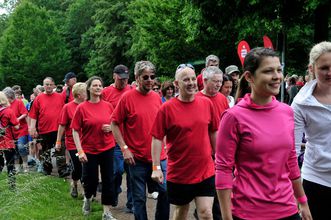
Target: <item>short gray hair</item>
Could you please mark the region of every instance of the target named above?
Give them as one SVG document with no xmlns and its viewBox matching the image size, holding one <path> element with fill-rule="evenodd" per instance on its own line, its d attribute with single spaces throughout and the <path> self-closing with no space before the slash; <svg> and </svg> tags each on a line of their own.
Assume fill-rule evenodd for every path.
<svg viewBox="0 0 331 220">
<path fill-rule="evenodd" d="M 156 69 L 154 65 L 149 61 L 140 61 L 136 62 L 134 70 L 134 75 L 136 76 L 140 76 L 144 70 L 148 69 L 154 72 L 155 74 L 156 70 Z"/>
<path fill-rule="evenodd" d="M 215 74 L 220 74 L 224 75 L 223 74 L 222 70 L 215 66 L 210 66 L 206 68 L 205 68 L 202 73 L 203 79 L 208 79 L 212 78 Z"/>
<path fill-rule="evenodd" d="M 214 60 L 218 62 L 219 64 L 219 58 L 215 55 L 210 55 L 206 57 L 205 64 L 207 66 L 210 60 Z"/>
<path fill-rule="evenodd" d="M 14 90 L 10 87 L 7 87 L 3 89 L 3 93 L 5 94 L 8 99 L 10 99 L 15 100 L 16 98 Z"/>
<path fill-rule="evenodd" d="M 309 65 L 313 66 L 317 60 L 320 56 L 326 53 L 331 52 L 331 42 L 324 41 L 319 43 L 314 46 L 313 47 L 310 52 L 309 57 Z"/>
</svg>

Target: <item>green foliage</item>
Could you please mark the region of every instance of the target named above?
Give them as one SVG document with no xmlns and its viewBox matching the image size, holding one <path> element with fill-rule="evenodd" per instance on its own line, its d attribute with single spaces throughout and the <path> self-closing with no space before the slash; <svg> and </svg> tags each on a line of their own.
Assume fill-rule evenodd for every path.
<svg viewBox="0 0 331 220">
<path fill-rule="evenodd" d="M 23 90 L 31 92 L 35 84 L 41 83 L 44 77 L 49 76 L 53 77 L 57 83 L 62 81 L 63 77 L 69 66 L 69 52 L 66 47 L 64 41 L 47 11 L 43 8 L 39 8 L 28 1 L 23 1 L 15 10 L 11 15 L 9 19 L 9 23 L 0 40 L 1 45 L 0 52 L 0 73 L 2 80 L 2 86 L 11 86 L 15 84 L 22 84 Z"/>
<path fill-rule="evenodd" d="M 176 0 L 172 1 L 152 0 L 148 1 L 136 0 L 129 5 L 129 12 L 134 22 L 134 26 L 130 31 L 132 38 L 132 44 L 129 53 L 135 61 L 144 59 L 150 60 L 156 64 L 159 74 L 173 76 L 175 71 L 175 67 L 180 63 L 187 62 L 187 60 L 194 60 L 199 58 L 203 55 L 204 50 L 199 43 L 200 37 L 200 29 L 201 17 L 199 9 L 193 5 L 188 1 L 184 1 Z"/>
<path fill-rule="evenodd" d="M 126 53 L 131 43 L 131 38 L 128 31 L 132 25 L 132 21 L 127 14 L 127 7 L 131 0 L 102 0 L 97 2 L 96 7 L 96 12 L 93 18 L 95 22 L 95 27 L 83 35 L 82 45 L 91 45 L 91 38 L 94 39 L 89 55 L 90 59 L 88 63 L 84 68 L 88 75 L 98 75 L 104 78 L 106 84 L 109 84 L 112 78 L 112 72 L 115 65 L 122 64 L 129 66 L 132 64 Z"/>
<path fill-rule="evenodd" d="M 90 44 L 82 45 L 82 36 L 85 36 L 88 31 L 93 28 L 94 24 L 92 17 L 95 13 L 95 2 L 97 1 L 91 0 L 75 0 L 69 7 L 66 12 L 66 17 L 65 24 L 63 27 L 63 33 L 62 33 L 65 37 L 69 48 L 71 52 L 71 60 L 70 60 L 72 67 L 72 71 L 79 73 L 83 72 L 83 67 L 88 63 L 89 53 L 91 49 Z M 86 39 L 84 39 L 84 40 L 86 44 Z"/>
<path fill-rule="evenodd" d="M 330 6 L 329 0 L 307 0 L 285 1 L 253 0 L 174 0 L 170 1 L 156 0 L 9 0 L 0 5 L 12 13 L 0 17 L 0 78 L 1 87 L 24 82 L 23 89 L 31 91 L 33 85 L 41 82 L 46 75 L 53 76 L 59 83 L 65 73 L 72 70 L 86 78 L 86 76 L 99 75 L 105 80 L 106 85 L 112 82 L 112 71 L 115 65 L 124 64 L 133 69 L 134 63 L 140 60 L 151 60 L 156 66 L 158 75 L 173 77 L 176 66 L 180 63 L 195 62 L 203 59 L 210 54 L 217 54 L 220 58 L 220 65 L 222 69 L 231 64 L 241 65 L 237 55 L 237 44 L 242 40 L 246 40 L 251 48 L 263 45 L 262 36 L 268 35 L 276 49 L 277 43 L 277 37 L 279 33 L 285 33 L 287 41 L 285 58 L 286 70 L 300 73 L 305 71 L 306 67 L 308 52 L 315 41 L 325 38 L 325 32 L 330 37 L 330 26 L 321 28 L 314 23 L 318 14 L 320 20 L 331 22 L 331 13 L 324 9 Z M 202 66 L 197 66 L 196 71 Z"/>
</svg>

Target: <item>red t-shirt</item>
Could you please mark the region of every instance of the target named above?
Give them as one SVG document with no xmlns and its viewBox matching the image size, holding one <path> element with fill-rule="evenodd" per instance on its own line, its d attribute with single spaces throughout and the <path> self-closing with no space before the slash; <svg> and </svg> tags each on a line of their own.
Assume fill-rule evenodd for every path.
<svg viewBox="0 0 331 220">
<path fill-rule="evenodd" d="M 4 149 L 15 148 L 14 139 L 14 135 L 11 127 L 14 126 L 18 125 L 19 123 L 11 108 L 7 107 L 1 111 L 0 114 L 0 122 L 2 127 L 4 128 L 6 127 L 5 131 L 5 135 L 0 137 L 0 150 Z"/>
<path fill-rule="evenodd" d="M 35 98 L 30 111 L 29 116 L 30 118 L 38 120 L 38 130 L 39 134 L 43 134 L 55 131 L 59 130 L 58 129 L 58 119 L 64 104 L 64 101 L 61 95 L 61 94 L 53 92 L 52 94 L 47 94 L 43 93 L 39 95 Z"/>
<path fill-rule="evenodd" d="M 104 100 L 112 104 L 113 107 L 115 108 L 118 102 L 124 93 L 130 90 L 131 90 L 132 87 L 128 85 L 123 89 L 121 90 L 117 89 L 115 86 L 111 85 L 107 87 L 102 91 L 102 96 L 103 100 Z"/>
<path fill-rule="evenodd" d="M 205 68 L 201 70 L 201 72 L 197 77 L 197 81 L 198 89 L 199 91 L 203 90 L 204 86 L 203 81 L 203 76 L 202 72 L 203 72 Z"/>
<path fill-rule="evenodd" d="M 76 146 L 74 142 L 72 134 L 72 130 L 70 127 L 72 119 L 78 105 L 78 103 L 76 103 L 73 101 L 64 105 L 64 106 L 61 112 L 59 122 L 60 125 L 65 126 L 65 143 L 67 150 L 76 150 Z M 81 131 L 79 130 L 78 131 L 81 135 Z"/>
<path fill-rule="evenodd" d="M 74 100 L 74 98 L 72 92 L 72 88 L 66 87 L 65 86 L 65 90 L 64 88 L 61 94 L 64 102 L 66 105 L 65 100 L 66 102 L 67 92 L 67 88 L 69 88 L 69 95 L 68 100 L 67 104 L 68 103 Z"/>
<path fill-rule="evenodd" d="M 17 118 L 24 114 L 28 115 L 28 112 L 24 105 L 23 101 L 18 99 L 15 99 L 10 105 L 10 107 L 16 117 Z M 18 130 L 12 128 L 12 131 L 14 135 L 14 138 L 17 139 L 20 137 L 28 135 L 28 126 L 26 120 L 26 118 L 24 118 L 19 121 L 19 123 L 20 125 Z"/>
<path fill-rule="evenodd" d="M 167 169 L 167 180 L 179 184 L 193 184 L 198 183 L 214 175 L 215 171 L 212 156 L 212 145 L 211 147 L 209 132 L 213 132 L 218 129 L 217 125 L 218 123 L 216 119 L 211 101 L 203 97 L 195 97 L 195 100 L 191 102 L 183 102 L 175 98 L 163 104 L 163 105 L 158 113 L 154 124 L 151 133 L 157 139 L 162 140 L 166 135 L 167 145 L 168 164 Z"/>
<path fill-rule="evenodd" d="M 113 112 L 113 108 L 111 104 L 102 100 L 97 103 L 93 103 L 86 101 L 78 105 L 74 114 L 71 124 L 71 128 L 77 131 L 81 130 L 82 134 L 81 140 L 81 144 L 83 149 L 86 153 L 94 154 L 98 154 L 105 151 L 115 147 L 115 143 L 114 138 L 112 132 L 105 133 L 102 129 L 102 125 L 111 123 L 110 119 Z"/>
<path fill-rule="evenodd" d="M 152 161 L 151 156 L 151 144 L 152 136 L 150 135 L 150 131 L 155 119 L 156 115 L 162 104 L 161 100 L 158 94 L 152 91 L 149 92 L 145 95 L 135 89 L 125 93 L 120 100 L 112 116 L 112 121 L 113 121 L 120 125 L 123 124 L 124 133 L 123 137 L 125 142 L 131 151 L 134 155 L 134 157 L 141 161 L 150 162 Z M 162 147 L 161 160 L 166 159 L 166 155 Z"/>
<path fill-rule="evenodd" d="M 211 100 L 213 104 L 215 114 L 217 122 L 219 123 L 220 121 L 221 116 L 224 111 L 229 108 L 228 101 L 226 97 L 222 94 L 221 93 L 217 93 L 217 95 L 213 96 L 208 96 L 204 94 L 200 91 L 196 94 L 196 96 L 200 96 L 205 97 Z"/>
</svg>

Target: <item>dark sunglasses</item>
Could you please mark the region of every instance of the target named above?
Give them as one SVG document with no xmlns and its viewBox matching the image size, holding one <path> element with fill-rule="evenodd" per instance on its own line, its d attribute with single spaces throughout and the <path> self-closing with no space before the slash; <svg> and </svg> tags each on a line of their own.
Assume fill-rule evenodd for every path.
<svg viewBox="0 0 331 220">
<path fill-rule="evenodd" d="M 157 77 L 154 75 L 149 75 L 151 76 L 147 75 L 145 75 L 141 78 L 143 78 L 143 80 L 148 80 L 150 78 L 152 80 L 153 80 Z"/>
<path fill-rule="evenodd" d="M 177 68 L 176 70 L 182 69 L 186 67 L 191 68 L 193 70 L 195 70 L 194 66 L 188 63 L 189 64 L 180 64 Z"/>
</svg>

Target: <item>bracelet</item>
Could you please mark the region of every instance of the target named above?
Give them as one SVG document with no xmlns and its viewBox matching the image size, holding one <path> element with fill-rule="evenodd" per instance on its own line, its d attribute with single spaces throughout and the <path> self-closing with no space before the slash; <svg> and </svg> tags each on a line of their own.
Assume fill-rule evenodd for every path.
<svg viewBox="0 0 331 220">
<path fill-rule="evenodd" d="M 83 154 L 85 154 L 83 150 L 84 149 L 82 149 L 78 151 L 75 155 L 78 157 L 82 155 Z"/>
<path fill-rule="evenodd" d="M 61 145 L 61 141 L 56 141 L 56 145 Z"/>
<path fill-rule="evenodd" d="M 299 204 L 303 204 L 307 202 L 308 200 L 306 196 L 307 195 L 304 195 L 302 196 L 298 198 L 297 197 L 297 201 Z"/>
<path fill-rule="evenodd" d="M 122 147 L 121 148 L 122 153 L 127 149 L 129 148 L 127 147 L 129 146 L 125 145 Z"/>
<path fill-rule="evenodd" d="M 152 168 L 153 171 L 160 170 L 161 170 L 161 166 L 159 165 L 153 165 Z"/>
</svg>

